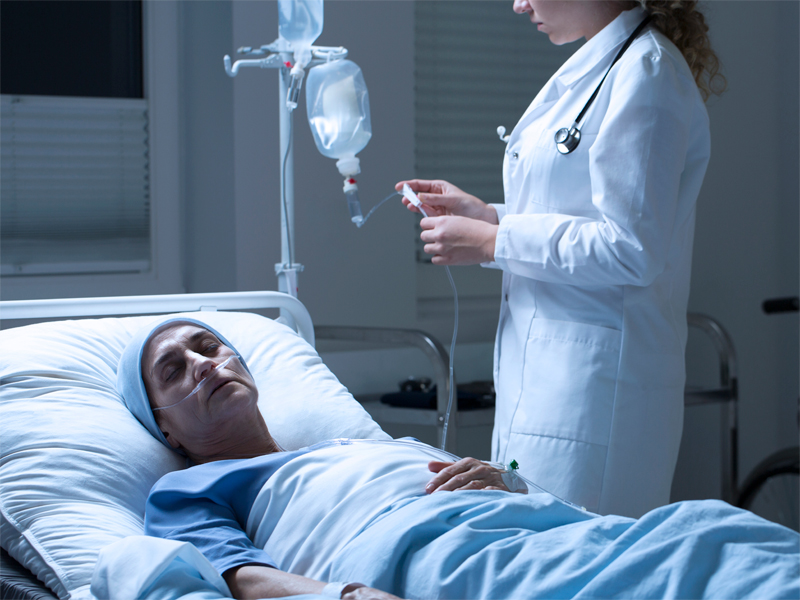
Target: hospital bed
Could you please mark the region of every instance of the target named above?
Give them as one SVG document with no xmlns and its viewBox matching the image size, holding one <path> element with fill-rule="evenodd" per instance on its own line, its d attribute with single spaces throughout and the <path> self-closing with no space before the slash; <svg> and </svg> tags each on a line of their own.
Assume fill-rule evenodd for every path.
<svg viewBox="0 0 800 600">
<path fill-rule="evenodd" d="M 3 331 L 0 364 L 0 518 L 3 558 L 2 598 L 87 598 L 94 561 L 101 548 L 121 537 L 141 533 L 144 501 L 151 485 L 163 474 L 183 466 L 176 456 L 151 438 L 120 403 L 113 386 L 117 359 L 130 336 L 152 317 L 140 316 L 112 316 L 186 312 L 220 330 L 243 353 L 262 391 L 259 404 L 269 427 L 287 450 L 336 437 L 371 438 L 388 437 L 322 363 L 314 349 L 315 331 L 307 311 L 297 299 L 275 292 L 220 293 L 0 303 L 0 320 L 99 317 L 105 318 L 48 322 Z M 433 362 L 439 388 L 438 408 L 426 418 L 438 426 L 447 389 L 446 354 L 441 345 L 419 332 L 349 328 L 317 328 L 322 337 L 420 346 Z M 687 403 L 725 400 L 733 408 L 729 442 L 735 442 L 735 356 L 731 349 L 723 361 L 722 387 L 718 390 L 692 392 Z M 252 313 L 234 311 L 278 308 L 289 314 L 295 329 Z M 692 325 L 716 330 L 712 320 L 699 316 L 689 321 Z M 735 468 L 735 454 L 724 454 L 727 466 Z M 721 328 L 714 339 L 725 345 L 726 336 Z M 47 585 L 37 584 L 30 571 Z"/>
</svg>

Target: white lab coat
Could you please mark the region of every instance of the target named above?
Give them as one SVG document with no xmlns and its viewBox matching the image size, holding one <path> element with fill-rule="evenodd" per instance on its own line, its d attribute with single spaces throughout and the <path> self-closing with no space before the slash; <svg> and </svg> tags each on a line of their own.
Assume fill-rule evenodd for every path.
<svg viewBox="0 0 800 600">
<path fill-rule="evenodd" d="M 553 137 L 558 128 L 571 126 L 627 38 L 645 16 L 643 9 L 627 10 L 578 50 L 540 91 L 509 137 L 504 164 L 505 205 L 495 205 L 500 222 L 493 266 L 503 269 L 503 296 L 495 352 L 496 415 L 492 446 L 493 460 L 506 463 L 516 459 L 522 474 L 551 492 L 597 512 L 639 516 L 658 505 L 667 504 L 682 431 L 686 320 L 696 202 L 710 154 L 708 115 L 691 73 L 677 47 L 650 26 L 643 31 L 611 71 L 581 125 L 582 138 L 577 149 L 567 156 L 557 152 Z"/>
</svg>

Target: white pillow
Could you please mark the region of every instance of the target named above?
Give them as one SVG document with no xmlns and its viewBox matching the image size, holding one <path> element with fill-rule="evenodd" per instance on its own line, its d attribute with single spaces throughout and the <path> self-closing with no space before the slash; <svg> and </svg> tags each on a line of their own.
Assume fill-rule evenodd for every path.
<svg viewBox="0 0 800 600">
<path fill-rule="evenodd" d="M 186 466 L 183 459 L 157 442 L 123 405 L 114 387 L 118 360 L 130 337 L 154 318 L 149 316 L 44 323 L 0 331 L 0 539 L 4 548 L 62 598 L 88 598 L 91 575 L 100 549 L 118 539 L 142 533 L 144 505 L 151 486 L 166 473 Z M 202 312 L 184 314 L 218 329 L 242 354 L 259 386 L 259 406 L 272 435 L 285 449 L 296 449 L 331 437 L 389 438 L 321 361 L 315 350 L 288 327 L 252 313 Z"/>
</svg>

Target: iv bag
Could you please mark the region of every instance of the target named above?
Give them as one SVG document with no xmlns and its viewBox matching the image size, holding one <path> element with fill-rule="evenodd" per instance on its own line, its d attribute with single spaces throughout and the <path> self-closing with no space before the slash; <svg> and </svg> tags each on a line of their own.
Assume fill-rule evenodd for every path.
<svg viewBox="0 0 800 600">
<path fill-rule="evenodd" d="M 326 157 L 337 159 L 353 157 L 365 147 L 371 137 L 371 126 L 368 93 L 361 70 L 356 64 L 348 60 L 338 60 L 313 67 L 309 72 L 306 85 L 306 102 L 308 119 L 317 148 Z"/>
<path fill-rule="evenodd" d="M 300 62 L 304 65 L 309 64 L 311 57 L 310 47 L 323 31 L 323 0 L 278 0 L 279 20 L 279 35 L 291 44 L 295 57 L 295 63 Z"/>
</svg>

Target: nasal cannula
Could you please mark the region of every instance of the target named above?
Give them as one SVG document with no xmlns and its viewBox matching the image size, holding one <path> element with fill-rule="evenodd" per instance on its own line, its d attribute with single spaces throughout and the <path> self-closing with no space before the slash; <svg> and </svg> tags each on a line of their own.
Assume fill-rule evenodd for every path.
<svg viewBox="0 0 800 600">
<path fill-rule="evenodd" d="M 218 365 L 215 366 L 211 373 L 199 382 L 196 386 L 186 397 L 179 401 L 165 407 L 153 408 L 153 412 L 167 409 L 179 405 L 198 393 L 209 381 L 213 380 L 215 375 L 228 365 L 233 360 L 238 358 L 238 355 L 233 355 Z"/>
</svg>

